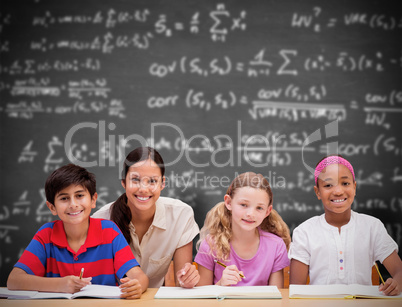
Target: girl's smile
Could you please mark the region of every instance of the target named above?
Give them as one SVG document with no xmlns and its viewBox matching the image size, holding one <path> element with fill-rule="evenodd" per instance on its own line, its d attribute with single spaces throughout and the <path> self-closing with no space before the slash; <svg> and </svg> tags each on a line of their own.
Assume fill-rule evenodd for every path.
<svg viewBox="0 0 402 307">
<path fill-rule="evenodd" d="M 314 188 L 318 199 L 322 201 L 326 214 L 341 214 L 350 212 L 354 200 L 356 189 L 356 184 L 350 171 L 347 167 L 341 164 L 333 164 L 326 167 L 321 173 L 316 185 Z"/>
<path fill-rule="evenodd" d="M 247 231 L 254 231 L 269 214 L 273 207 L 269 205 L 269 196 L 264 190 L 246 186 L 247 187 L 238 188 L 233 196 L 225 195 L 225 204 L 228 210 L 232 212 L 232 220 L 233 230 L 242 228 Z"/>
<path fill-rule="evenodd" d="M 336 199 L 330 200 L 334 203 L 340 204 L 346 201 L 347 199 L 348 198 L 343 198 L 341 199 Z"/>
</svg>

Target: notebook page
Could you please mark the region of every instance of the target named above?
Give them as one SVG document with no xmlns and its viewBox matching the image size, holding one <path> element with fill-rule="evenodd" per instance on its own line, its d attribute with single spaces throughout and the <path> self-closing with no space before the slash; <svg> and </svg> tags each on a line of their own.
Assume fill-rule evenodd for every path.
<svg viewBox="0 0 402 307">
<path fill-rule="evenodd" d="M 191 297 L 195 298 L 200 297 L 209 298 L 216 297 L 218 294 L 217 290 L 217 286 L 209 285 L 211 286 L 203 286 L 191 288 L 190 289 L 179 287 L 160 287 L 155 295 L 155 298 L 191 298 Z"/>
<path fill-rule="evenodd" d="M 106 298 L 114 298 L 118 299 L 122 293 L 119 287 L 115 286 L 99 285 L 90 284 L 92 285 L 88 285 L 83 288 L 78 292 L 73 294 L 72 296 L 73 298 L 80 297 L 85 297 Z"/>
</svg>

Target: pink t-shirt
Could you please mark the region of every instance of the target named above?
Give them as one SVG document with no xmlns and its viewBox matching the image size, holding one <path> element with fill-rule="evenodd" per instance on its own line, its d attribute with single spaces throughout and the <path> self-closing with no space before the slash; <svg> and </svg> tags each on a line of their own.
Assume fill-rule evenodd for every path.
<svg viewBox="0 0 402 307">
<path fill-rule="evenodd" d="M 259 229 L 260 239 L 260 243 L 257 253 L 250 259 L 243 259 L 238 256 L 231 245 L 231 252 L 228 261 L 219 260 L 228 266 L 235 264 L 239 270 L 243 272 L 245 277 L 236 286 L 246 286 L 267 285 L 270 274 L 289 266 L 289 261 L 286 246 L 283 240 L 276 235 Z M 198 252 L 195 258 L 195 262 L 214 272 L 214 285 L 221 279 L 224 268 L 214 262 L 215 258 L 211 253 L 209 246 L 205 239 L 204 239 L 201 244 Z"/>
</svg>

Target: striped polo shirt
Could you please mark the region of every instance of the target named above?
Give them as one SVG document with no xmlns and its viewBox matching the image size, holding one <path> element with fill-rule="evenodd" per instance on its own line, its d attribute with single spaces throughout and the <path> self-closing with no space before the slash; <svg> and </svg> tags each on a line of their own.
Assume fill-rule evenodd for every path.
<svg viewBox="0 0 402 307">
<path fill-rule="evenodd" d="M 15 266 L 22 269 L 28 274 L 45 277 L 62 277 L 70 275 L 79 276 L 82 268 L 84 268 L 84 272 L 83 277 L 92 277 L 91 284 L 110 285 L 118 285 L 118 280 L 122 278 L 132 268 L 139 265 L 119 228 L 113 221 L 93 218 L 89 218 L 90 222 L 86 241 L 76 253 L 69 247 L 63 225 L 63 222 L 59 220 L 45 224 L 39 229 Z"/>
</svg>

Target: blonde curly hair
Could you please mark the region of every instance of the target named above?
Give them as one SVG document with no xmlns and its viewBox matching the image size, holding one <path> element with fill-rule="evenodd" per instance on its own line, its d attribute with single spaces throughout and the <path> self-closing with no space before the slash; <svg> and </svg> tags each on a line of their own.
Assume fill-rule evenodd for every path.
<svg viewBox="0 0 402 307">
<path fill-rule="evenodd" d="M 200 238 L 197 244 L 197 250 L 204 239 L 206 240 L 214 257 L 225 261 L 228 260 L 230 253 L 230 242 L 232 235 L 231 212 L 226 207 L 224 202 L 219 202 L 207 213 L 204 224 L 200 232 Z M 227 190 L 226 194 L 233 198 L 238 188 L 247 187 L 251 187 L 266 191 L 269 197 L 269 202 L 268 206 L 271 206 L 273 202 L 273 194 L 271 188 L 267 179 L 260 174 L 258 174 L 251 172 L 247 172 L 241 174 L 234 179 Z M 291 241 L 290 232 L 288 227 L 276 210 L 272 209 L 271 213 L 265 218 L 259 227 L 264 231 L 272 233 L 280 237 L 284 240 L 287 249 L 288 249 Z"/>
</svg>

